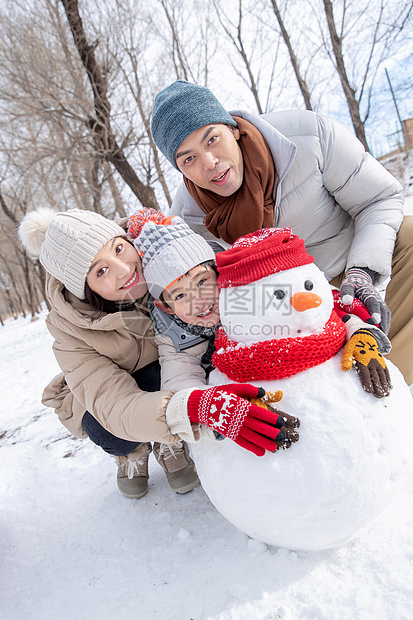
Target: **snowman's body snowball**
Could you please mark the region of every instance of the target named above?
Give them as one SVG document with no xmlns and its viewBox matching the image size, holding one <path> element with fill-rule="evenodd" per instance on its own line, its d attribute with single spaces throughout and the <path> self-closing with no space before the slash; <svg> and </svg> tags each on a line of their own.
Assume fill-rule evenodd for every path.
<svg viewBox="0 0 413 620">
<path fill-rule="evenodd" d="M 341 352 L 331 360 L 286 379 L 261 382 L 266 390 L 283 390 L 284 397 L 277 407 L 301 419 L 300 440 L 289 449 L 259 457 L 241 448 L 228 439 L 216 441 L 206 438 L 192 446 L 194 459 L 203 488 L 220 513 L 234 525 L 253 538 L 272 545 L 298 550 L 319 550 L 339 546 L 353 539 L 381 513 L 398 494 L 411 470 L 413 426 L 413 403 L 409 389 L 397 368 L 388 362 L 394 388 L 388 398 L 378 399 L 363 391 L 356 371 L 343 372 L 340 368 Z M 217 385 L 233 382 L 216 370 L 210 376 L 210 384 Z"/>
</svg>

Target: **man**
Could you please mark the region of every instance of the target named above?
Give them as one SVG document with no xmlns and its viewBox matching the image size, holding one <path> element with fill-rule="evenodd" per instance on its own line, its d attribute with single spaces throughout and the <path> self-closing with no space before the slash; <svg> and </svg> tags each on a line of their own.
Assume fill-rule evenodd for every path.
<svg viewBox="0 0 413 620">
<path fill-rule="evenodd" d="M 349 304 L 355 295 L 362 300 L 385 332 L 389 331 L 391 309 L 392 319 L 390 334 L 392 349 L 389 358 L 400 368 L 408 384 L 413 384 L 413 357 L 410 350 L 413 337 L 412 299 L 413 283 L 413 217 L 403 217 L 402 185 L 364 149 L 358 140 L 340 124 L 325 116 L 308 111 L 273 112 L 259 116 L 243 111 L 227 112 L 209 89 L 183 81 L 176 81 L 156 95 L 151 122 L 152 134 L 158 147 L 171 164 L 183 174 L 183 180 L 170 212 L 181 216 L 196 232 L 225 249 L 240 236 L 264 227 L 288 227 L 305 240 L 307 250 L 332 284 L 341 287 L 342 300 Z M 384 286 L 391 273 L 392 277 L 386 289 L 386 304 L 377 289 Z"/>
</svg>

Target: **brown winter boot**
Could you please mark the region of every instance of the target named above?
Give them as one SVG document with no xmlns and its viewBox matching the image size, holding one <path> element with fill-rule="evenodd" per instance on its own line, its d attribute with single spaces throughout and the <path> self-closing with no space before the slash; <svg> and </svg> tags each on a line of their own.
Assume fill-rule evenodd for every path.
<svg viewBox="0 0 413 620">
<path fill-rule="evenodd" d="M 126 497 L 132 499 L 138 499 L 144 496 L 148 489 L 148 461 L 149 455 L 152 450 L 150 442 L 142 444 L 131 453 L 125 456 L 116 456 L 115 459 L 118 465 L 117 484 L 120 492 Z"/>
<path fill-rule="evenodd" d="M 156 459 L 164 470 L 166 474 L 168 482 L 171 488 L 175 493 L 182 494 L 189 492 L 199 484 L 199 480 L 194 463 L 189 455 L 189 450 L 187 445 L 183 440 L 175 444 L 164 444 L 154 443 L 153 451 Z"/>
</svg>

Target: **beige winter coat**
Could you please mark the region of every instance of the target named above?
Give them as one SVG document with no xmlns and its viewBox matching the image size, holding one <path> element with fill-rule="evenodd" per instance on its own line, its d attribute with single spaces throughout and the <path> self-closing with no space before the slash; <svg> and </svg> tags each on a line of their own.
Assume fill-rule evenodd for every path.
<svg viewBox="0 0 413 620">
<path fill-rule="evenodd" d="M 141 390 L 129 374 L 158 359 L 158 352 L 154 340 L 154 332 L 152 322 L 144 310 L 137 310 L 100 315 L 86 302 L 81 301 L 69 293 L 63 294 L 63 285 L 52 276 L 48 276 L 46 284 L 47 296 L 52 308 L 46 320 L 47 327 L 54 338 L 53 350 L 62 372 L 45 389 L 42 400 L 45 405 L 54 408 L 62 423 L 77 437 L 86 437 L 80 423 L 85 411 L 89 411 L 109 432 L 118 437 L 135 441 L 158 441 L 162 443 L 176 443 L 180 437 L 171 433 L 165 419 L 165 407 L 174 392 L 168 391 L 148 393 Z"/>
</svg>

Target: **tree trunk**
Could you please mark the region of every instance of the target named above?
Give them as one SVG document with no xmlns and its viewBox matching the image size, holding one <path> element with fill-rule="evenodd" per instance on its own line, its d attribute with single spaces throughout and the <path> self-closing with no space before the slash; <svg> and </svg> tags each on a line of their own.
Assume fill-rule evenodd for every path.
<svg viewBox="0 0 413 620">
<path fill-rule="evenodd" d="M 283 39 L 287 47 L 293 69 L 302 95 L 306 106 L 307 111 L 312 109 L 310 93 L 305 80 L 301 75 L 297 58 L 292 48 L 290 38 L 286 29 L 277 4 L 276 0 L 271 0 L 273 9 L 279 25 Z"/>
<path fill-rule="evenodd" d="M 334 20 L 332 4 L 331 0 L 323 0 L 333 51 L 336 62 L 336 68 L 340 78 L 343 90 L 348 106 L 355 133 L 357 137 L 362 143 L 367 151 L 369 152 L 363 121 L 361 119 L 360 114 L 359 103 L 356 98 L 355 93 L 349 82 L 342 52 L 342 40 L 338 35 Z"/>
<path fill-rule="evenodd" d="M 120 217 L 127 217 L 127 216 L 119 190 L 115 179 L 113 176 L 112 170 L 108 163 L 105 160 L 103 163 L 103 169 L 110 188 L 111 193 L 115 204 L 115 210 L 114 217 L 117 212 Z"/>
<path fill-rule="evenodd" d="M 89 45 L 87 41 L 78 7 L 78 0 L 61 0 L 63 5 L 76 47 L 92 88 L 96 118 L 89 120 L 88 125 L 100 143 L 103 157 L 115 167 L 125 182 L 131 189 L 143 206 L 159 209 L 153 188 L 142 183 L 128 161 L 123 151 L 117 143 L 116 139 L 111 127 L 110 116 L 111 109 L 107 96 L 107 84 L 97 63 L 94 52 L 97 43 Z"/>
</svg>

